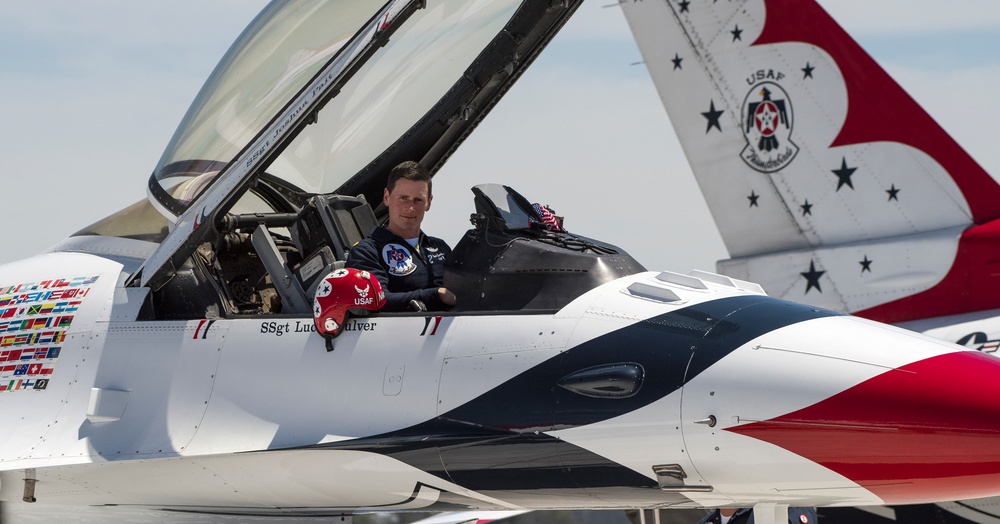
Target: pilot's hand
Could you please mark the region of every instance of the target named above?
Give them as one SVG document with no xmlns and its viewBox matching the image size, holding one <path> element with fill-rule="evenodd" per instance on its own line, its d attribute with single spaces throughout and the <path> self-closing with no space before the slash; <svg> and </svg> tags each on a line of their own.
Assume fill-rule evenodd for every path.
<svg viewBox="0 0 1000 524">
<path fill-rule="evenodd" d="M 442 287 L 438 289 L 439 298 L 443 304 L 450 306 L 455 306 L 457 299 L 456 295 L 446 288 Z"/>
</svg>

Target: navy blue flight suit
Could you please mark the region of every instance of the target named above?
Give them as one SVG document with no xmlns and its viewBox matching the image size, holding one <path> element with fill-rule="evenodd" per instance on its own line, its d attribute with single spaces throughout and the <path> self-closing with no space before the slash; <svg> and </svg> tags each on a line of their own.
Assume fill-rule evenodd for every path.
<svg viewBox="0 0 1000 524">
<path fill-rule="evenodd" d="M 369 235 L 353 247 L 346 262 L 346 267 L 367 270 L 376 276 L 386 292 L 386 305 L 382 311 L 408 311 L 410 300 L 419 300 L 430 310 L 446 310 L 450 308 L 439 300 L 438 290 L 443 284 L 444 262 L 452 250 L 443 240 L 421 233 L 416 248 L 384 227 L 376 227 Z"/>
</svg>

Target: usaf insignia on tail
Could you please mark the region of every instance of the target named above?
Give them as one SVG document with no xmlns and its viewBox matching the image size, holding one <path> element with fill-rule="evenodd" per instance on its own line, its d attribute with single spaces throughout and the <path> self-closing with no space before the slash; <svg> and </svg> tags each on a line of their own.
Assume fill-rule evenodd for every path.
<svg viewBox="0 0 1000 524">
<path fill-rule="evenodd" d="M 747 143 L 740 156 L 753 169 L 766 173 L 770 173 L 780 170 L 790 163 L 798 152 L 798 147 L 791 141 L 792 125 L 792 107 L 784 90 L 775 82 L 762 82 L 751 89 L 742 105 L 745 125 L 743 130 Z M 780 94 L 781 98 L 772 98 L 776 94 Z"/>
</svg>

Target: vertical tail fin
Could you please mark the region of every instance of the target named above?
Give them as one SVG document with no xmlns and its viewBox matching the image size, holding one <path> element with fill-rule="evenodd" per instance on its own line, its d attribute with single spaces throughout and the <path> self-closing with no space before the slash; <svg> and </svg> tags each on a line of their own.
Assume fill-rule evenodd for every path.
<svg viewBox="0 0 1000 524">
<path fill-rule="evenodd" d="M 751 0 L 724 2 L 695 2 L 688 0 L 639 0 L 620 3 L 731 257 L 718 263 L 720 272 L 760 283 L 773 296 L 851 312 L 883 321 L 896 322 L 1000 307 L 989 252 L 1000 234 L 1000 186 L 813 0 Z"/>
</svg>

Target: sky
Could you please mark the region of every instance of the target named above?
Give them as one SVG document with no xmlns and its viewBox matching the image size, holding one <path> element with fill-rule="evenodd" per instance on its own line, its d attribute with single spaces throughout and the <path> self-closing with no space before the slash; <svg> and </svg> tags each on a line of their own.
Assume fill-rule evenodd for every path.
<svg viewBox="0 0 1000 524">
<path fill-rule="evenodd" d="M 4 171 L 0 178 L 6 224 L 0 264 L 37 254 L 82 228 L 144 197 L 146 182 L 187 107 L 225 50 L 265 3 L 261 0 L 35 0 L 30 2 L 4 1 L 0 3 L 0 148 Z M 435 178 L 435 198 L 423 228 L 454 245 L 467 228 L 473 211 L 471 185 L 488 182 L 509 184 L 532 201 L 548 204 L 564 217 L 569 231 L 621 246 L 649 269 L 685 272 L 692 269 L 714 270 L 716 260 L 728 257 L 618 6 L 611 0 L 586 0 L 576 15 Z M 990 173 L 1000 173 L 1000 102 L 996 93 L 1000 76 L 1000 4 L 992 0 L 970 1 L 824 0 L 820 2 Z"/>
</svg>

